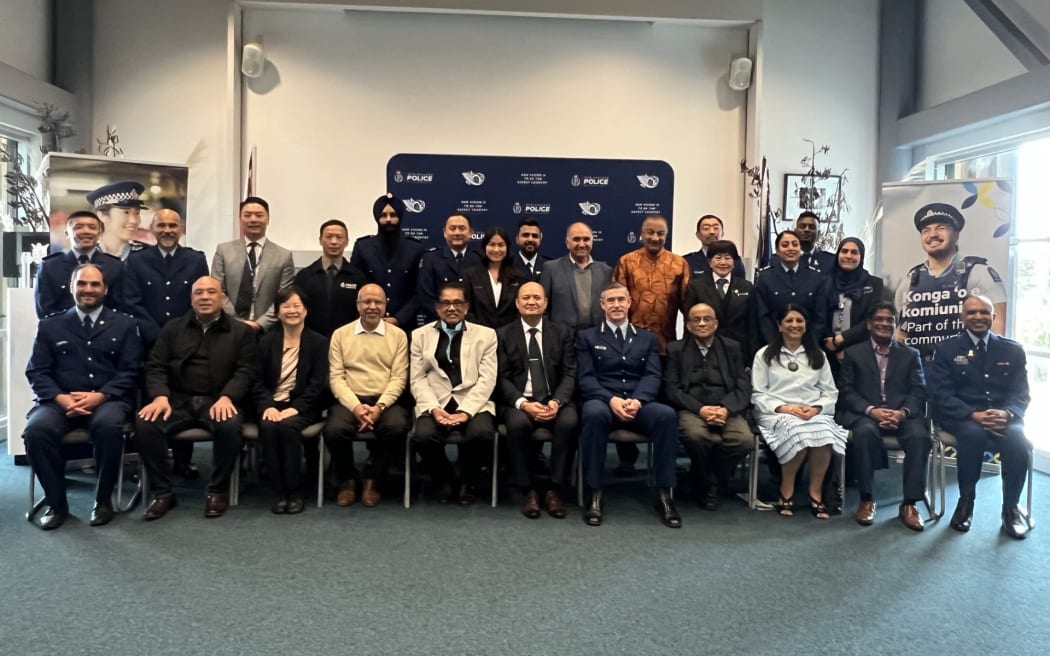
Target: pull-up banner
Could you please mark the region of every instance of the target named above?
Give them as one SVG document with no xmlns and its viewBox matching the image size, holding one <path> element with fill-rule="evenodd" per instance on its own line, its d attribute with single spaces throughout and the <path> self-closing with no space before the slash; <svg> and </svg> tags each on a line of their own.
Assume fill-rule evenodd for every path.
<svg viewBox="0 0 1050 656">
<path fill-rule="evenodd" d="M 640 247 L 640 228 L 645 215 L 660 214 L 668 220 L 668 239 L 671 233 L 674 182 L 672 169 L 665 161 L 452 155 L 397 154 L 387 162 L 387 188 L 405 202 L 407 212 L 402 223 L 404 233 L 436 248 L 444 244 L 443 224 L 449 214 L 460 211 L 470 217 L 474 240 L 480 239 L 488 226 L 503 226 L 513 242 L 520 219 L 527 214 L 538 220 L 543 233 L 542 254 L 554 258 L 567 254 L 563 235 L 570 224 L 584 220 L 594 231 L 593 259 L 614 264 L 621 254 Z"/>
</svg>

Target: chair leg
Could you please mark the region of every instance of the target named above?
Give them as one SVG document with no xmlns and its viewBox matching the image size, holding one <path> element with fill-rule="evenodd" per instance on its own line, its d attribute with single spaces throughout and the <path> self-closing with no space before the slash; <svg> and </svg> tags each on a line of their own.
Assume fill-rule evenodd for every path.
<svg viewBox="0 0 1050 656">
<path fill-rule="evenodd" d="M 655 472 L 653 458 L 653 444 L 651 440 L 647 442 L 647 460 L 648 470 L 647 481 L 649 487 L 655 487 Z"/>
<path fill-rule="evenodd" d="M 576 484 L 577 490 L 577 497 L 578 507 L 583 508 L 584 504 L 583 477 L 582 454 L 578 448 L 577 453 Z"/>
<path fill-rule="evenodd" d="M 29 509 L 25 514 L 27 521 L 32 522 L 35 515 L 45 503 L 45 496 L 38 500 L 35 499 L 35 490 L 36 476 L 31 466 L 29 467 Z"/>
<path fill-rule="evenodd" d="M 412 447 L 411 436 L 406 436 L 404 471 L 404 487 L 403 504 L 405 509 L 409 509 L 411 504 L 411 473 Z"/>
<path fill-rule="evenodd" d="M 755 511 L 757 505 L 758 469 L 759 464 L 760 448 L 760 442 L 757 435 L 753 437 L 753 449 L 750 457 L 749 470 L 748 508 Z"/>
<path fill-rule="evenodd" d="M 243 455 L 242 453 L 237 456 L 233 470 L 230 477 L 228 494 L 229 498 L 229 505 L 232 507 L 239 505 L 240 471 Z"/>
<path fill-rule="evenodd" d="M 324 481 L 325 476 L 324 467 L 324 453 L 325 447 L 323 437 L 319 435 L 318 440 L 318 454 L 319 452 L 318 465 L 317 494 L 316 506 L 319 510 L 323 505 Z"/>
<path fill-rule="evenodd" d="M 494 433 L 493 446 L 492 475 L 491 488 L 491 507 L 496 509 L 498 498 L 498 464 L 499 442 L 499 433 L 498 430 Z"/>
</svg>

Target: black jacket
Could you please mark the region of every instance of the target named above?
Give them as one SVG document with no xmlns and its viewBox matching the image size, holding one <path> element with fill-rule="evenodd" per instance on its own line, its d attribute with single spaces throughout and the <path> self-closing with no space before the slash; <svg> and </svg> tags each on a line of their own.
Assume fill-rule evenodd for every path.
<svg viewBox="0 0 1050 656">
<path fill-rule="evenodd" d="M 924 371 L 917 350 L 891 340 L 885 383 L 886 401 L 882 403 L 880 389 L 880 375 L 871 340 L 845 348 L 845 357 L 841 363 L 839 382 L 839 400 L 837 404 L 837 420 L 843 426 L 849 427 L 864 415 L 868 406 L 883 407 L 896 410 L 906 409 L 910 418 L 925 417 L 927 396 Z"/>
<path fill-rule="evenodd" d="M 706 303 L 714 309 L 718 320 L 718 335 L 731 339 L 739 343 L 746 362 L 750 363 L 752 356 L 759 349 L 756 309 L 752 283 L 744 278 L 732 274 L 725 298 L 719 296 L 712 273 L 708 271 L 693 279 L 686 290 L 684 307 L 688 313 L 689 308 L 698 303 Z"/>
<path fill-rule="evenodd" d="M 666 363 L 663 377 L 664 393 L 671 406 L 678 410 L 685 410 L 694 414 L 698 413 L 703 404 L 693 394 L 699 382 L 701 367 L 701 353 L 692 334 L 687 334 L 685 338 L 673 342 L 668 345 Z M 725 406 L 731 415 L 740 415 L 750 405 L 751 391 L 750 373 L 746 372 L 740 344 L 716 334 L 709 353 L 716 358 L 727 390 L 726 394 L 717 405 Z"/>
<path fill-rule="evenodd" d="M 521 281 L 515 272 L 511 272 L 503 282 L 499 299 L 494 299 L 490 276 L 486 267 L 482 265 L 469 267 L 463 273 L 463 281 L 469 306 L 467 319 L 475 323 L 497 329 L 512 322 L 519 317 L 515 301 Z"/>
<path fill-rule="evenodd" d="M 546 375 L 552 398 L 556 400 L 564 407 L 571 402 L 576 385 L 576 355 L 573 330 L 565 325 L 544 318 L 541 328 L 540 344 Z M 497 330 L 498 344 L 498 367 L 499 373 L 495 397 L 499 404 L 513 408 L 516 401 L 522 397 L 529 369 L 527 340 L 520 321 L 514 321 Z"/>
<path fill-rule="evenodd" d="M 335 283 L 329 299 L 327 273 L 322 267 L 322 258 L 318 259 L 298 272 L 295 277 L 295 284 L 303 290 L 308 311 L 305 323 L 306 328 L 328 337 L 338 328 L 358 318 L 359 314 L 356 306 L 357 296 L 361 287 L 367 283 L 364 273 L 344 258 L 336 275 Z M 280 332 L 274 325 L 274 332 Z"/>
<path fill-rule="evenodd" d="M 295 408 L 301 416 L 314 420 L 319 418 L 326 405 L 328 385 L 328 354 L 329 340 L 323 334 L 307 329 L 301 335 L 295 385 L 290 393 L 291 406 Z M 258 345 L 258 376 L 253 387 L 253 393 L 256 409 L 260 416 L 268 408 L 276 406 L 272 396 L 280 380 L 283 351 L 283 331 L 275 328 L 262 337 Z"/>
</svg>

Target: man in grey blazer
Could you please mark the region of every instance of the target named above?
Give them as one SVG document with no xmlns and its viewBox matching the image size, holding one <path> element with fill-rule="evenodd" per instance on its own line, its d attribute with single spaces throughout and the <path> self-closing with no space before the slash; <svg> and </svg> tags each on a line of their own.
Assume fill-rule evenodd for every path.
<svg viewBox="0 0 1050 656">
<path fill-rule="evenodd" d="M 591 256 L 593 244 L 593 232 L 586 223 L 578 222 L 569 226 L 566 233 L 566 244 L 568 255 L 546 263 L 539 280 L 549 300 L 549 318 L 577 329 L 588 328 L 600 323 L 604 316 L 600 303 L 601 290 L 611 281 L 612 269 L 607 263 L 595 261 Z"/>
<path fill-rule="evenodd" d="M 219 244 L 212 262 L 211 275 L 219 281 L 226 295 L 224 311 L 236 317 L 257 331 L 264 331 L 277 322 L 273 306 L 276 293 L 281 289 L 293 283 L 295 272 L 291 252 L 266 238 L 266 232 L 269 222 L 269 204 L 261 198 L 249 197 L 240 203 L 240 224 L 244 234 L 243 238 Z"/>
</svg>

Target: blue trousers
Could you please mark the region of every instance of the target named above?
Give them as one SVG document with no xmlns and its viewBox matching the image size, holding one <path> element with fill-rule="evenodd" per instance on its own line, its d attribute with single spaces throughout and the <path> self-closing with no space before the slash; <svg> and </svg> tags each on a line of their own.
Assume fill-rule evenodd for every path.
<svg viewBox="0 0 1050 656">
<path fill-rule="evenodd" d="M 1001 469 L 1004 506 L 1017 505 L 1026 479 L 1031 453 L 1030 448 L 1020 423 L 1010 423 L 1001 439 L 986 431 L 972 419 L 961 421 L 941 421 L 942 427 L 957 438 L 957 473 L 960 496 L 973 499 L 980 474 L 985 450 L 999 452 Z"/>
<path fill-rule="evenodd" d="M 644 404 L 634 420 L 630 422 L 621 422 L 614 416 L 607 402 L 592 399 L 584 402 L 582 410 L 580 448 L 585 482 L 591 489 L 601 489 L 604 475 L 606 455 L 610 432 L 619 429 L 630 430 L 647 436 L 653 444 L 655 483 L 659 488 L 673 488 L 676 482 L 675 467 L 677 452 L 677 415 L 673 409 L 661 403 L 653 402 Z"/>
</svg>

